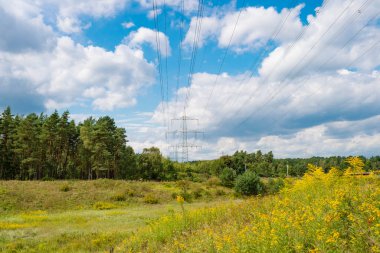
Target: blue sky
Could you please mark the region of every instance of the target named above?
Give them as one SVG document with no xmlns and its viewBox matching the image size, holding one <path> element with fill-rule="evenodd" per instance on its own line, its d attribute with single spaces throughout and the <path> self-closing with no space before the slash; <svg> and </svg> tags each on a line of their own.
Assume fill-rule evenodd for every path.
<svg viewBox="0 0 380 253">
<path fill-rule="evenodd" d="M 10 105 L 15 113 L 23 114 L 69 110 L 74 120 L 80 121 L 90 116 L 111 115 L 119 125 L 126 128 L 130 143 L 139 153 L 144 147 L 159 146 L 165 155 L 171 155 L 170 146 L 180 143 L 177 137 L 166 137 L 165 132 L 175 131 L 179 126 L 167 124 L 171 119 L 183 116 L 185 107 L 187 116 L 199 119 L 199 124 L 189 123 L 189 128 L 205 132 L 203 139 L 194 140 L 189 136 L 189 142 L 202 146 L 202 150 L 190 150 L 190 159 L 211 159 L 223 153 L 233 153 L 236 149 L 272 151 L 276 157 L 299 157 L 341 155 L 378 155 L 380 144 L 380 89 L 379 85 L 380 45 L 379 16 L 380 0 L 365 0 L 303 1 L 299 0 L 273 1 L 202 1 L 202 18 L 196 18 L 200 1 L 192 0 L 184 1 L 184 12 L 181 11 L 182 0 L 109 0 L 105 1 L 43 0 L 39 1 L 23 0 L 10 1 L 0 0 L 0 109 Z M 192 58 L 195 29 L 197 22 L 200 27 L 196 43 L 198 49 Z M 157 58 L 157 38 L 160 45 L 160 62 Z M 195 59 L 193 71 L 190 71 L 191 59 Z M 152 10 L 153 2 L 157 7 L 157 13 Z M 158 30 L 155 24 L 155 14 L 158 21 Z M 183 37 L 180 41 L 181 21 Z"/>
</svg>

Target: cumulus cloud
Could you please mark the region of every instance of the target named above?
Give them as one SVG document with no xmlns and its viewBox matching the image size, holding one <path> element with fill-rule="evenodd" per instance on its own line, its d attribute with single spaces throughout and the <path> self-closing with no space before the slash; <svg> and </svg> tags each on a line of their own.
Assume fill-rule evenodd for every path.
<svg viewBox="0 0 380 253">
<path fill-rule="evenodd" d="M 160 9 L 164 6 L 169 7 L 175 10 L 180 11 L 181 9 L 182 0 L 168 0 L 164 1 L 155 1 L 156 6 Z M 189 15 L 190 14 L 197 10 L 199 1 L 197 0 L 187 0 L 185 1 L 184 2 L 184 8 L 185 14 Z M 153 5 L 153 0 L 137 0 L 135 1 L 139 3 L 139 5 L 146 9 L 151 9 Z"/>
<path fill-rule="evenodd" d="M 57 22 L 57 27 L 63 32 L 68 34 L 81 32 L 84 29 L 88 28 L 90 24 L 88 23 L 83 23 L 79 17 L 88 16 L 96 18 L 108 17 L 112 17 L 118 12 L 124 9 L 128 1 L 124 0 L 95 1 L 91 2 L 90 4 L 86 2 L 80 2 L 73 0 L 54 1 L 46 0 L 42 2 L 43 6 L 53 6 L 58 9 L 56 16 Z"/>
<path fill-rule="evenodd" d="M 210 16 L 202 18 L 202 28 L 199 37 L 199 45 L 201 46 L 207 41 L 211 39 L 217 41 L 219 47 L 224 48 L 228 46 L 237 20 L 239 18 L 234 34 L 231 41 L 231 46 L 233 50 L 240 52 L 250 50 L 257 49 L 266 45 L 269 40 L 273 38 L 278 28 L 285 19 L 287 20 L 283 25 L 281 30 L 276 34 L 276 42 L 282 43 L 293 40 L 301 29 L 302 24 L 299 18 L 300 9 L 304 6 L 300 5 L 292 9 L 283 8 L 279 13 L 272 7 L 267 8 L 261 7 L 247 7 L 240 11 L 226 12 L 219 14 L 214 13 Z M 189 29 L 184 40 L 184 45 L 191 45 L 194 41 L 197 20 L 195 16 L 191 20 Z"/>
<path fill-rule="evenodd" d="M 152 10 L 148 11 L 147 16 L 148 19 L 154 19 L 155 17 L 159 18 L 157 17 L 162 13 L 162 9 L 158 9 L 156 10 Z"/>
<path fill-rule="evenodd" d="M 128 29 L 133 27 L 136 25 L 132 22 L 123 22 L 121 25 L 126 29 Z"/>
<path fill-rule="evenodd" d="M 127 37 L 125 37 L 123 41 L 130 47 L 132 48 L 136 48 L 140 49 L 142 45 L 147 44 L 153 49 L 156 50 L 157 48 L 156 40 L 157 36 L 157 31 L 148 28 L 142 27 L 141 27 L 136 31 L 134 31 L 130 33 Z M 160 48 L 161 55 L 165 57 L 167 57 L 171 55 L 171 49 L 169 41 L 169 39 L 164 33 L 160 32 L 158 32 L 158 36 Z"/>
<path fill-rule="evenodd" d="M 23 52 L 32 50 L 35 51 L 40 51 L 49 49 L 54 44 L 54 35 L 52 29 L 48 26 L 44 24 L 42 16 L 37 13 L 39 12 L 23 13 L 15 13 L 10 9 L 4 8 L 0 4 L 0 34 L 3 34 L 0 38 L 0 51 L 7 51 L 16 53 L 19 52 Z"/>
<path fill-rule="evenodd" d="M 375 1 L 370 5 L 364 5 L 362 1 L 346 1 L 343 0 L 330 2 L 315 16 L 308 16 L 308 25 L 303 31 L 298 40 L 284 43 L 275 49 L 263 62 L 259 72 L 261 76 L 267 76 L 268 79 L 277 80 L 282 80 L 285 78 L 292 78 L 309 73 L 333 70 L 346 67 L 348 63 L 354 62 L 352 66 L 362 70 L 370 71 L 379 64 L 379 60 L 377 56 L 380 53 L 379 48 L 371 54 L 358 59 L 365 50 L 372 44 L 380 39 L 380 31 L 376 21 L 380 7 L 380 1 Z"/>
<path fill-rule="evenodd" d="M 123 108 L 134 105 L 137 102 L 135 97 L 142 88 L 153 83 L 155 76 L 155 70 L 154 65 L 145 60 L 142 51 L 130 48 L 125 45 L 120 45 L 115 48 L 115 51 L 107 51 L 102 48 L 91 46 L 86 47 L 76 43 L 68 37 L 62 37 L 57 39 L 57 44 L 53 51 L 42 54 L 33 53 L 17 54 L 4 54 L 2 67 L 11 66 L 11 72 L 2 71 L 2 77 L 13 79 L 17 78 L 30 82 L 38 93 L 46 97 L 45 104 L 45 108 L 52 109 L 66 107 L 77 104 L 84 99 L 90 99 L 94 108 L 101 110 L 111 110 L 117 108 Z"/>
<path fill-rule="evenodd" d="M 200 119 L 202 126 L 207 132 L 207 142 L 203 143 L 202 153 L 195 153 L 193 157 L 203 158 L 211 154 L 215 157 L 220 156 L 220 152 L 229 153 L 237 149 L 246 149 L 252 151 L 259 149 L 267 151 L 272 150 L 279 156 L 296 156 L 360 154 L 371 155 L 376 154 L 375 142 L 380 136 L 378 125 L 380 110 L 379 100 L 380 92 L 378 85 L 380 78 L 379 72 L 375 70 L 369 73 L 344 70 L 340 70 L 333 72 L 322 72 L 296 78 L 285 84 L 279 81 L 263 82 L 266 78 L 260 77 L 246 78 L 249 73 L 233 76 L 224 73 L 220 77 L 214 95 L 210 98 L 216 76 L 208 73 L 198 73 L 193 76 L 193 81 L 190 88 L 183 88 L 178 91 L 178 96 L 180 103 L 170 102 L 168 112 L 173 117 L 181 115 L 183 106 L 186 96 L 190 95 L 186 110 L 187 115 Z M 158 106 L 153 118 L 158 122 L 163 118 L 161 110 Z"/>
</svg>

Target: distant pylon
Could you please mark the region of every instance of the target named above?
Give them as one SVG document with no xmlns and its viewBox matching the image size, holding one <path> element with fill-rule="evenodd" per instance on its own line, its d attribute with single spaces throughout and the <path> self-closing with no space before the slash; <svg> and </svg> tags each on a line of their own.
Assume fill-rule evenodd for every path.
<svg viewBox="0 0 380 253">
<path fill-rule="evenodd" d="M 179 162 L 179 153 L 181 153 L 181 161 L 186 163 L 189 159 L 189 148 L 200 148 L 202 146 L 196 145 L 195 141 L 197 140 L 198 135 L 203 134 L 203 132 L 197 129 L 193 129 L 188 127 L 188 122 L 193 121 L 197 122 L 197 128 L 199 125 L 198 119 L 188 117 L 186 114 L 186 110 L 184 109 L 183 117 L 171 119 L 171 125 L 173 128 L 173 122 L 177 121 L 180 122 L 179 127 L 172 131 L 168 131 L 167 134 L 173 135 L 174 139 L 179 140 L 175 144 L 170 146 L 174 152 L 174 159 Z M 194 141 L 194 143 L 189 143 L 189 139 L 190 135 Z"/>
</svg>

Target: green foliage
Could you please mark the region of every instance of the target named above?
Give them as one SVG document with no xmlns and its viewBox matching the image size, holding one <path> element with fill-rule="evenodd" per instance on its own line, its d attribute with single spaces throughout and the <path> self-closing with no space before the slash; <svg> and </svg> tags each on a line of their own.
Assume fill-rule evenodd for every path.
<svg viewBox="0 0 380 253">
<path fill-rule="evenodd" d="M 217 186 L 221 184 L 221 180 L 217 177 L 213 176 L 215 177 L 211 177 L 207 180 L 206 184 L 210 187 L 214 187 Z"/>
<path fill-rule="evenodd" d="M 70 119 L 70 114 L 66 111 L 60 114 L 56 111 L 49 115 L 31 113 L 25 116 L 13 115 L 9 106 L 0 115 L 0 179 L 39 180 L 70 179 L 96 179 L 100 178 L 142 180 L 164 180 L 168 181 L 181 180 L 189 180 L 195 182 L 204 182 L 211 177 L 220 177 L 223 185 L 231 187 L 233 174 L 228 168 L 232 169 L 239 176 L 247 170 L 251 170 L 261 177 L 267 177 L 302 176 L 306 171 L 306 164 L 312 164 L 322 167 L 326 173 L 333 166 L 342 172 L 346 158 L 338 156 L 325 158 L 321 157 L 315 157 L 304 159 L 275 159 L 272 152 L 263 153 L 259 150 L 251 153 L 241 150 L 236 152 L 232 155 L 225 155 L 216 160 L 180 163 L 171 161 L 163 156 L 157 147 L 145 148 L 141 154 L 136 154 L 132 148 L 127 145 L 125 129 L 117 127 L 114 120 L 107 116 L 96 119 L 91 117 L 78 124 Z M 368 158 L 363 157 L 363 171 L 380 170 L 380 156 Z"/>
<path fill-rule="evenodd" d="M 117 201 L 125 201 L 126 199 L 125 193 L 123 192 L 118 192 L 114 194 L 111 198 L 112 200 Z"/>
<path fill-rule="evenodd" d="M 279 192 L 285 185 L 285 183 L 283 179 L 281 178 L 277 178 L 275 179 L 271 178 L 264 184 L 265 192 L 269 194 L 274 194 Z"/>
<path fill-rule="evenodd" d="M 117 208 L 117 206 L 111 203 L 107 202 L 96 202 L 93 206 L 94 209 L 99 210 L 107 210 Z"/>
<path fill-rule="evenodd" d="M 259 178 L 257 174 L 251 171 L 246 171 L 245 173 L 237 177 L 235 187 L 235 191 L 240 194 L 245 195 L 255 195 L 259 194 L 263 192 L 263 185 Z"/>
<path fill-rule="evenodd" d="M 145 202 L 143 203 L 152 204 L 157 204 L 159 203 L 159 199 L 153 194 L 149 193 L 150 194 L 145 195 L 143 201 Z"/>
<path fill-rule="evenodd" d="M 149 180 L 160 180 L 164 179 L 164 170 L 162 160 L 163 159 L 159 149 L 155 147 L 150 147 L 152 148 L 144 148 L 142 154 L 138 156 L 138 165 L 140 172 L 140 174 L 141 178 Z"/>
<path fill-rule="evenodd" d="M 61 184 L 60 191 L 65 192 L 67 192 L 71 190 L 71 187 L 67 184 L 63 184 L 62 186 Z"/>
<path fill-rule="evenodd" d="M 235 170 L 234 170 L 230 168 L 224 168 L 221 173 L 220 175 L 221 185 L 228 187 L 232 187 L 234 186 L 234 182 L 236 178 L 236 174 Z"/>
<path fill-rule="evenodd" d="M 222 196 L 226 195 L 226 192 L 225 191 L 221 189 L 217 189 L 215 193 L 217 197 L 218 196 Z"/>
<path fill-rule="evenodd" d="M 203 188 L 199 187 L 195 188 L 192 192 L 192 196 L 196 199 L 197 199 L 201 198 L 204 194 L 205 190 Z"/>
</svg>

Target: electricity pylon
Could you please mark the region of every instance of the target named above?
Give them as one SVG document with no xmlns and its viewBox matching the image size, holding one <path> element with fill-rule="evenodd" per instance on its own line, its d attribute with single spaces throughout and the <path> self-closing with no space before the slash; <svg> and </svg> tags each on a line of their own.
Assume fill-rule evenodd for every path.
<svg viewBox="0 0 380 253">
<path fill-rule="evenodd" d="M 176 144 L 169 146 L 172 148 L 175 155 L 174 159 L 179 162 L 179 154 L 181 154 L 181 161 L 186 163 L 189 159 L 189 149 L 196 148 L 202 148 L 194 142 L 198 139 L 198 135 L 203 134 L 203 132 L 197 129 L 193 129 L 188 127 L 188 122 L 193 121 L 197 123 L 197 128 L 199 125 L 198 119 L 187 117 L 185 109 L 182 117 L 178 118 L 171 119 L 171 125 L 173 128 L 173 122 L 180 122 L 179 127 L 172 131 L 168 131 L 167 134 L 171 134 L 174 138 L 178 140 Z M 193 143 L 189 143 L 190 136 L 194 141 Z"/>
</svg>

